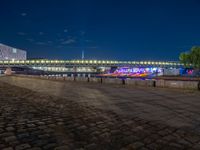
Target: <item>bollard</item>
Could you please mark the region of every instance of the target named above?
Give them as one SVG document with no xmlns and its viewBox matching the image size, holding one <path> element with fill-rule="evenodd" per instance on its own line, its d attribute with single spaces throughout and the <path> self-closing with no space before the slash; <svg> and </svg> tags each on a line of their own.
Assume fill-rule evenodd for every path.
<svg viewBox="0 0 200 150">
<path fill-rule="evenodd" d="M 153 83 L 153 87 L 156 87 L 156 81 L 154 79 Z"/>
<path fill-rule="evenodd" d="M 200 92 L 200 80 L 198 83 L 198 89 Z"/>
<path fill-rule="evenodd" d="M 88 76 L 87 81 L 88 82 L 90 82 L 90 78 Z"/>
<path fill-rule="evenodd" d="M 101 82 L 100 80 L 101 84 L 103 83 L 103 79 L 101 77 Z"/>
<path fill-rule="evenodd" d="M 125 85 L 125 79 L 122 79 L 122 85 Z"/>
</svg>

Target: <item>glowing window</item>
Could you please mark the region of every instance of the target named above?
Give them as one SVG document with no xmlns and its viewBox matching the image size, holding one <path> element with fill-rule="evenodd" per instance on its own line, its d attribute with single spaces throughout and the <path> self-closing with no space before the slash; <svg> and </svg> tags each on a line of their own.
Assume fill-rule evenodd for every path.
<svg viewBox="0 0 200 150">
<path fill-rule="evenodd" d="M 12 49 L 13 53 L 17 53 L 17 49 L 15 48 Z"/>
</svg>

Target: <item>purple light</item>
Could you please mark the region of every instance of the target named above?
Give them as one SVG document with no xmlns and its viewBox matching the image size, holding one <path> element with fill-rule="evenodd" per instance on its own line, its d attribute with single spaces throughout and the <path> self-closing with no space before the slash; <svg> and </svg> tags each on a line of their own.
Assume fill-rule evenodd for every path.
<svg viewBox="0 0 200 150">
<path fill-rule="evenodd" d="M 114 73 L 121 73 L 125 74 L 140 73 L 140 74 L 145 73 L 149 74 L 156 73 L 161 73 L 162 71 L 162 69 L 160 68 L 126 68 L 120 67 L 122 68 L 118 68 Z"/>
</svg>

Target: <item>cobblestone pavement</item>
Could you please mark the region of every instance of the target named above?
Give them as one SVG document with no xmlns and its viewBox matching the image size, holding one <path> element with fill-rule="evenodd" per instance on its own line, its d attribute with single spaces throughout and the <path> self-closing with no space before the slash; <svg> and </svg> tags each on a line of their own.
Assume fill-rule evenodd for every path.
<svg viewBox="0 0 200 150">
<path fill-rule="evenodd" d="M 200 96 L 199 92 L 184 91 L 164 89 L 137 88 L 109 85 L 92 84 L 57 81 L 52 81 L 14 77 L 0 77 L 0 150 L 22 150 L 26 149 L 31 150 L 49 150 L 53 149 L 58 150 L 135 150 L 157 150 L 161 149 L 166 150 L 189 149 L 200 150 Z"/>
</svg>

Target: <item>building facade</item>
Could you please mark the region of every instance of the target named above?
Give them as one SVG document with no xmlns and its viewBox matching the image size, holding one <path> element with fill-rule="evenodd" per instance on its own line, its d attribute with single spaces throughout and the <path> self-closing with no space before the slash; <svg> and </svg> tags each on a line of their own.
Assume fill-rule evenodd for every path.
<svg viewBox="0 0 200 150">
<path fill-rule="evenodd" d="M 8 46 L 0 43 L 0 60 L 26 60 L 27 56 L 26 51 L 19 49 Z"/>
</svg>

